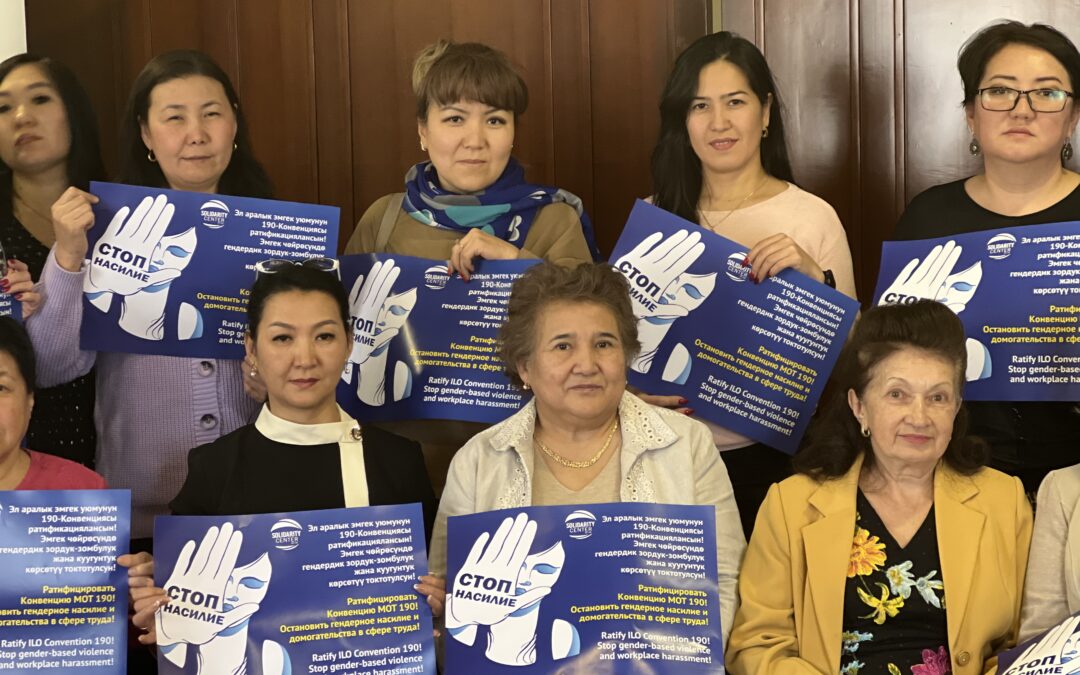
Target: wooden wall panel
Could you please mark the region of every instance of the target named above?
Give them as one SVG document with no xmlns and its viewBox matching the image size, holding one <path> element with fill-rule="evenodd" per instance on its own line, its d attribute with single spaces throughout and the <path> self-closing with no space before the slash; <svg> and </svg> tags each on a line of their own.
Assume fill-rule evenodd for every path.
<svg viewBox="0 0 1080 675">
<path fill-rule="evenodd" d="M 239 86 L 257 156 L 268 169 L 275 186 L 275 195 L 281 199 L 310 202 L 319 200 L 318 181 L 314 65 L 311 0 L 239 0 L 236 42 L 239 59 Z"/>
<path fill-rule="evenodd" d="M 550 146 L 553 152 L 554 173 L 552 183 L 577 195 L 590 207 L 594 202 L 593 153 L 591 83 L 591 69 L 582 66 L 590 63 L 590 49 L 589 28 L 590 20 L 589 3 L 578 0 L 551 0 L 550 36 L 551 80 L 558 85 L 552 96 L 552 125 Z"/>
</svg>

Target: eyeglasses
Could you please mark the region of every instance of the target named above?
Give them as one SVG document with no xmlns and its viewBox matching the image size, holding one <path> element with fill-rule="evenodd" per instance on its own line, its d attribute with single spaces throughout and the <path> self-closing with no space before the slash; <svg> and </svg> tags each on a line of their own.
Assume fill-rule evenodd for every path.
<svg viewBox="0 0 1080 675">
<path fill-rule="evenodd" d="M 296 266 L 334 274 L 340 279 L 340 268 L 338 259 L 322 257 L 316 257 L 303 260 L 270 259 L 259 262 L 255 264 L 256 277 L 261 274 L 271 274 L 278 273 Z"/>
<path fill-rule="evenodd" d="M 1013 88 L 1001 86 L 993 86 L 980 89 L 978 91 L 981 106 L 986 110 L 1001 112 L 1014 110 L 1021 96 L 1025 97 L 1031 110 L 1038 112 L 1055 113 L 1063 110 L 1068 99 L 1074 94 L 1061 89 L 1043 88 L 1028 90 L 1018 90 Z"/>
</svg>

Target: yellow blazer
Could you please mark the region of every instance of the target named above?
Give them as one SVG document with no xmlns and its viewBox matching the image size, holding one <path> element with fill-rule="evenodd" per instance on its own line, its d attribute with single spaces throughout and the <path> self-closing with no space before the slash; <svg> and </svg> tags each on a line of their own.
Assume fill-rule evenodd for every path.
<svg viewBox="0 0 1080 675">
<path fill-rule="evenodd" d="M 732 675 L 765 675 L 795 673 L 840 673 L 844 595 L 855 525 L 856 495 L 861 459 L 842 477 L 821 483 L 799 474 L 772 486 L 760 510 L 739 578 L 740 603 L 729 640 L 726 661 Z M 934 477 L 934 508 L 945 600 L 949 647 L 954 675 L 972 675 L 996 669 L 996 654 L 1015 644 L 1033 517 L 1020 480 L 988 468 L 964 477 L 940 463 Z"/>
</svg>

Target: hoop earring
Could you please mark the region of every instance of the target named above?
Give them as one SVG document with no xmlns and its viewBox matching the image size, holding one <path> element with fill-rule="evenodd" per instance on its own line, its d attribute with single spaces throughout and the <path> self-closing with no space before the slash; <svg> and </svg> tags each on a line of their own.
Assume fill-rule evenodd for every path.
<svg viewBox="0 0 1080 675">
<path fill-rule="evenodd" d="M 1068 162 L 1074 155 L 1071 139 L 1067 139 L 1064 144 L 1061 151 L 1061 156 L 1062 162 Z"/>
<path fill-rule="evenodd" d="M 156 155 L 155 155 L 153 150 L 149 149 L 147 153 L 147 158 L 150 162 L 155 163 L 157 162 Z"/>
<path fill-rule="evenodd" d="M 973 136 L 968 146 L 969 152 L 972 156 L 976 156 L 980 154 L 981 148 L 977 140 Z"/>
<path fill-rule="evenodd" d="M 235 142 L 234 141 L 233 147 L 233 151 L 239 150 L 238 149 L 238 144 Z"/>
<path fill-rule="evenodd" d="M 865 438 L 870 438 L 871 434 L 871 430 L 867 427 L 862 427 L 861 430 L 861 435 Z"/>
<path fill-rule="evenodd" d="M 527 382 L 523 382 L 522 386 L 523 390 L 528 391 L 532 388 L 530 386 Z"/>
<path fill-rule="evenodd" d="M 767 138 L 769 135 L 769 129 L 767 126 L 763 128 L 762 133 L 762 138 Z"/>
<path fill-rule="evenodd" d="M 427 150 L 426 146 L 423 140 L 421 138 L 420 143 L 420 148 L 422 152 L 426 152 Z"/>
</svg>

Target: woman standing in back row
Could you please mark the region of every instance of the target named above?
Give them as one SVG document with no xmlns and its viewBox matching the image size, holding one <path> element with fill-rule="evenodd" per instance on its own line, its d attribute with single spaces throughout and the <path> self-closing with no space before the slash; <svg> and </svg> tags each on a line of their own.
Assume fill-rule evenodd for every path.
<svg viewBox="0 0 1080 675">
<path fill-rule="evenodd" d="M 761 52 L 752 43 L 727 30 L 698 39 L 679 56 L 662 94 L 660 136 L 652 157 L 654 204 L 746 247 L 751 279 L 759 282 L 789 267 L 855 298 L 852 264 L 845 232 L 831 205 L 796 186 L 786 150 L 781 102 L 769 68 Z M 746 535 L 750 534 L 757 510 L 770 485 L 790 475 L 790 460 L 785 454 L 715 424 L 706 422 L 729 471 Z M 673 408 L 686 405 L 687 400 L 678 396 L 647 396 L 648 402 Z"/>
</svg>

